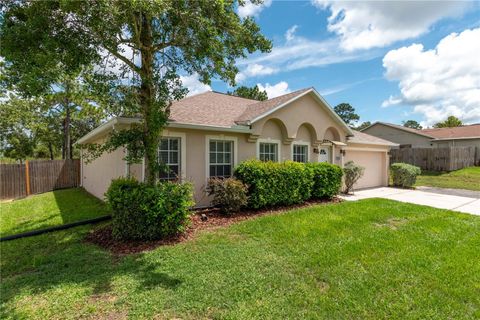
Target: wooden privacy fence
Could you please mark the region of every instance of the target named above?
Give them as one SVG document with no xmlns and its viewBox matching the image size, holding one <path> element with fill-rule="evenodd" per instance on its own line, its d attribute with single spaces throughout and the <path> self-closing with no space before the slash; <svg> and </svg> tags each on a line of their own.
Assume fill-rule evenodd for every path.
<svg viewBox="0 0 480 320">
<path fill-rule="evenodd" d="M 44 160 L 28 161 L 24 164 L 0 164 L 0 199 L 13 199 L 27 196 L 31 194 L 41 193 L 64 188 L 76 187 L 80 185 L 80 160 L 76 159 L 72 160 Z"/>
<path fill-rule="evenodd" d="M 435 171 L 448 171 L 457 170 L 466 167 L 476 165 L 476 152 L 480 152 L 474 147 L 449 147 L 447 148 L 412 148 L 392 149 L 390 152 L 390 163 L 403 162 L 417 166 L 424 170 Z"/>
</svg>

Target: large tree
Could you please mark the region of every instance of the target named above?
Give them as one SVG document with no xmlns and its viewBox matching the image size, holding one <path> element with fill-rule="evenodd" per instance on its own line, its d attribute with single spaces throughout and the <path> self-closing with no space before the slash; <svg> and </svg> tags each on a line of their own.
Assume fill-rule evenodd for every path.
<svg viewBox="0 0 480 320">
<path fill-rule="evenodd" d="M 144 156 L 148 183 L 155 183 L 160 166 L 157 160 L 157 148 L 162 130 L 167 124 L 172 101 L 182 98 L 186 92 L 182 87 L 179 75 L 197 73 L 202 82 L 209 83 L 213 76 L 233 84 L 238 70 L 235 64 L 236 59 L 259 50 L 264 52 L 271 49 L 271 44 L 262 34 L 252 18 L 241 19 L 236 13 L 237 5 L 243 5 L 244 1 L 180 0 L 167 0 L 145 1 L 88 0 L 16 1 L 6 1 L 1 28 L 2 46 L 7 47 L 5 58 L 8 63 L 15 65 L 26 63 L 34 68 L 22 67 L 21 77 L 40 77 L 45 70 L 45 77 L 49 77 L 49 67 L 55 68 L 60 61 L 69 74 L 86 65 L 96 65 L 97 81 L 104 83 L 110 96 L 118 97 L 128 109 L 127 113 L 140 114 L 143 120 L 140 125 L 127 130 L 114 132 L 107 143 L 98 148 L 109 151 L 123 145 L 129 150 L 128 161 L 137 161 Z M 41 53 L 42 61 L 37 61 L 35 53 Z M 21 55 L 19 51 L 19 47 L 27 54 Z"/>
<path fill-rule="evenodd" d="M 455 127 L 462 126 L 463 124 L 461 120 L 454 116 L 449 116 L 445 121 L 437 123 L 433 126 L 436 128 Z"/>
<path fill-rule="evenodd" d="M 408 121 L 403 121 L 402 124 L 404 127 L 416 129 L 421 130 L 422 128 L 422 127 L 417 121 L 413 120 L 406 120 Z"/>
<path fill-rule="evenodd" d="M 353 126 L 354 123 L 360 119 L 359 115 L 355 113 L 355 109 L 350 104 L 346 103 L 341 103 L 334 107 L 334 110 L 342 119 L 348 126 Z"/>
<path fill-rule="evenodd" d="M 230 92 L 227 92 L 227 94 L 241 97 L 260 101 L 264 101 L 268 99 L 268 96 L 266 91 L 265 90 L 261 91 L 257 85 L 256 85 L 252 87 L 243 86 L 237 87 L 234 91 Z"/>
<path fill-rule="evenodd" d="M 355 130 L 361 131 L 362 130 L 370 126 L 371 126 L 371 122 L 369 121 L 365 121 L 355 128 Z"/>
</svg>

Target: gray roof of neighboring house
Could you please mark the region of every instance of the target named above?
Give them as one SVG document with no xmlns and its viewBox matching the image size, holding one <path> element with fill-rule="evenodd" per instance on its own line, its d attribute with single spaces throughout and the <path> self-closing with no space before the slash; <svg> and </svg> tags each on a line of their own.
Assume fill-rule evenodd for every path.
<svg viewBox="0 0 480 320">
<path fill-rule="evenodd" d="M 480 138 L 480 124 L 475 124 L 449 128 L 439 128 L 419 129 L 421 130 L 406 127 L 390 123 L 382 122 L 375 122 L 375 123 L 366 128 L 362 129 L 362 132 L 378 124 L 391 127 L 408 132 L 426 137 L 435 140 L 463 139 Z"/>
<path fill-rule="evenodd" d="M 399 146 L 396 143 L 376 137 L 356 130 L 352 130 L 354 134 L 354 135 L 348 138 L 347 142 L 362 144 L 384 145 L 389 146 Z"/>
<path fill-rule="evenodd" d="M 382 125 L 398 129 L 404 131 L 419 135 L 429 138 L 435 138 L 426 133 L 422 133 L 421 130 L 410 128 L 399 125 L 394 124 L 385 122 L 376 122 L 361 130 L 362 132 L 365 131 L 370 128 L 377 125 Z"/>
</svg>

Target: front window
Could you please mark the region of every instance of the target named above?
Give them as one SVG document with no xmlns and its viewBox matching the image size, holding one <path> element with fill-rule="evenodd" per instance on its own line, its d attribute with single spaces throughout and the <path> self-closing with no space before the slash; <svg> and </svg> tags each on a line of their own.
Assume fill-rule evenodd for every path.
<svg viewBox="0 0 480 320">
<path fill-rule="evenodd" d="M 233 162 L 233 141 L 219 140 L 210 140 L 209 145 L 209 176 L 212 177 L 219 177 L 219 178 L 232 176 Z"/>
<path fill-rule="evenodd" d="M 304 163 L 308 162 L 308 146 L 306 145 L 293 145 L 293 161 Z"/>
<path fill-rule="evenodd" d="M 165 181 L 170 181 L 177 180 L 179 176 L 181 168 L 180 163 L 181 156 L 180 155 L 180 149 L 181 139 L 174 137 L 168 137 L 160 139 L 159 154 L 159 161 L 163 167 L 160 172 L 159 179 Z"/>
<path fill-rule="evenodd" d="M 262 161 L 272 161 L 277 162 L 278 160 L 278 144 L 276 143 L 260 143 L 259 146 L 259 159 Z"/>
</svg>

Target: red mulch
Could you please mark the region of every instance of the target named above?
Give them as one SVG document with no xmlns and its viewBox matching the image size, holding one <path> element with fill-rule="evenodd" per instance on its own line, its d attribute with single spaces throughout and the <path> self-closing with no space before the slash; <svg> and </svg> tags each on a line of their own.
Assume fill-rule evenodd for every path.
<svg viewBox="0 0 480 320">
<path fill-rule="evenodd" d="M 294 209 L 303 208 L 319 204 L 336 203 L 343 201 L 337 197 L 331 200 L 319 200 L 309 201 L 303 204 L 259 210 L 243 211 L 230 216 L 221 214 L 218 209 L 210 209 L 198 210 L 190 217 L 191 221 L 190 225 L 185 233 L 165 239 L 152 241 L 120 241 L 113 238 L 110 224 L 93 230 L 86 236 L 85 241 L 91 243 L 95 244 L 103 248 L 108 250 L 117 255 L 124 255 L 137 253 L 154 249 L 159 246 L 176 244 L 193 238 L 200 230 L 212 230 L 242 221 L 247 220 L 261 216 L 273 214 L 277 214 Z M 200 218 L 204 213 L 208 218 L 205 222 Z"/>
</svg>

